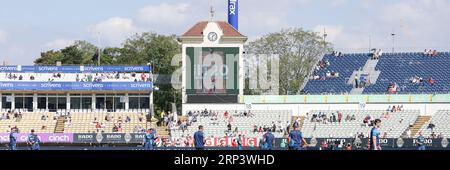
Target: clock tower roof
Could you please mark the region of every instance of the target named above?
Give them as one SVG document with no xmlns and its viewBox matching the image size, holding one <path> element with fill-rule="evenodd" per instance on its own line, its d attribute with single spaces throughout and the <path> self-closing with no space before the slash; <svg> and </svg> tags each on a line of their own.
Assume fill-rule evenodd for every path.
<svg viewBox="0 0 450 170">
<path fill-rule="evenodd" d="M 198 22 L 180 37 L 196 37 L 205 35 L 203 33 L 203 32 L 209 22 L 213 22 L 217 23 L 220 28 L 223 32 L 223 36 L 226 37 L 245 37 L 245 36 L 241 34 L 241 33 L 228 23 L 223 21 L 202 21 Z"/>
</svg>

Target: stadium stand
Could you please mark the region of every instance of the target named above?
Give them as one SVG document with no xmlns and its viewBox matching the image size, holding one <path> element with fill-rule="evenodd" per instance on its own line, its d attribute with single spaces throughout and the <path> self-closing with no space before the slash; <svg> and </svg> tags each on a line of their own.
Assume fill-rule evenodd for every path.
<svg viewBox="0 0 450 170">
<path fill-rule="evenodd" d="M 152 81 L 152 74 L 148 73 L 124 73 L 112 72 L 110 73 L 0 73 L 0 82 L 30 82 L 28 81 L 35 82 L 139 82 Z"/>
<path fill-rule="evenodd" d="M 308 93 L 312 94 L 331 93 L 349 93 L 353 88 L 351 84 L 346 83 L 352 75 L 354 71 L 361 69 L 370 57 L 366 54 L 345 54 L 339 57 L 330 54 L 326 54 L 323 58 L 322 61 L 328 62 L 330 64 L 322 69 L 316 69 L 313 74 L 313 75 L 319 76 L 319 79 L 314 80 L 314 79 L 309 80 L 304 89 Z M 325 78 L 328 71 L 332 72 L 333 71 L 338 73 L 340 75 L 337 77 L 329 78 Z"/>
<path fill-rule="evenodd" d="M 8 112 L 0 114 L 1 118 L 0 119 L 0 129 L 2 133 L 9 132 L 13 127 L 17 127 L 20 132 L 29 133 L 33 129 L 38 133 L 53 133 L 55 129 L 56 121 L 59 116 L 54 113 L 44 112 L 37 112 L 33 113 L 27 112 L 13 111 L 9 113 Z M 9 119 L 6 118 L 9 117 Z"/>
<path fill-rule="evenodd" d="M 64 132 L 69 133 L 96 133 L 98 132 L 111 133 L 115 132 L 120 133 L 128 133 L 143 132 L 148 127 L 147 122 L 146 116 L 142 113 L 141 114 L 133 112 L 112 113 L 100 112 L 93 112 L 87 113 L 79 112 L 70 114 L 66 120 L 65 125 Z M 127 121 L 127 117 L 130 117 L 129 121 Z M 117 129 L 113 129 L 116 125 Z"/>
<path fill-rule="evenodd" d="M 450 137 L 450 110 L 440 110 L 434 114 L 429 122 L 425 123 L 420 130 L 422 131 L 422 135 L 425 137 L 436 138 L 444 137 L 446 138 Z M 433 128 L 429 128 L 430 123 L 434 125 L 434 127 Z M 418 132 L 415 136 L 416 137 L 418 136 Z"/>
<path fill-rule="evenodd" d="M 352 85 L 356 74 L 359 73 L 358 78 L 365 76 L 375 78 L 367 86 L 363 87 L 361 92 L 364 94 L 384 94 L 388 93 L 388 88 L 390 83 L 396 87 L 395 94 L 444 93 L 449 93 L 450 76 L 448 74 L 450 68 L 446 67 L 450 64 L 450 53 L 446 52 L 442 52 L 432 57 L 424 55 L 424 53 L 386 53 L 377 60 L 372 60 L 369 53 L 353 54 L 344 54 L 341 56 L 337 56 L 329 54 L 324 55 L 322 61 L 329 64 L 320 66 L 320 61 L 303 90 L 307 93 L 312 94 L 335 93 L 333 94 L 346 93 L 350 93 L 353 89 Z M 327 77 L 327 72 L 334 72 L 339 73 L 339 77 Z M 413 83 L 411 79 L 415 77 L 422 78 L 423 83 Z M 375 70 L 371 71 L 366 71 L 366 67 L 370 67 L 371 65 L 375 65 Z M 428 81 L 431 77 L 434 82 L 432 86 Z"/>
<path fill-rule="evenodd" d="M 171 137 L 181 137 L 192 136 L 192 134 L 196 132 L 199 125 L 204 125 L 204 130 L 205 136 L 222 137 L 227 135 L 234 135 L 241 134 L 247 137 L 262 137 L 263 132 L 254 132 L 254 126 L 257 126 L 258 131 L 260 127 L 272 128 L 274 123 L 276 127 L 276 132 L 273 133 L 277 137 L 283 137 L 286 131 L 286 127 L 290 124 L 292 115 L 291 111 L 286 111 L 282 110 L 276 111 L 252 111 L 248 113 L 245 111 L 236 111 L 214 110 L 216 111 L 208 111 L 208 113 L 202 115 L 201 111 L 192 111 L 193 114 L 190 119 L 193 122 L 184 131 L 179 128 L 181 127 L 172 128 L 170 129 Z M 228 122 L 231 122 L 231 133 L 227 128 Z M 237 126 L 238 130 L 237 133 L 233 133 L 233 132 Z M 225 117 L 225 112 L 229 113 L 229 115 Z M 195 116 L 197 112 L 199 115 Z M 214 114 L 209 115 L 211 112 Z"/>
<path fill-rule="evenodd" d="M 354 136 L 362 133 L 367 138 L 371 128 L 370 123 L 370 118 L 367 125 L 363 123 L 364 119 L 369 116 L 373 119 L 372 120 L 379 118 L 382 120 L 381 135 L 383 137 L 385 132 L 387 138 L 399 138 L 405 130 L 412 124 L 413 124 L 419 115 L 419 110 L 406 110 L 394 112 L 388 112 L 385 110 L 364 110 L 360 111 L 356 110 L 342 110 L 336 111 L 314 110 L 309 113 L 303 124 L 302 130 L 306 137 L 326 138 L 330 137 L 337 138 L 341 138 L 356 137 Z M 337 115 L 338 112 L 342 113 L 343 117 L 341 123 L 337 122 L 330 122 L 324 123 L 324 120 L 320 118 L 313 120 L 314 115 L 325 115 L 329 121 L 331 114 Z M 346 121 L 347 115 L 354 116 L 354 120 Z M 384 116 L 387 112 L 389 117 Z"/>
<path fill-rule="evenodd" d="M 447 74 L 450 70 L 448 66 L 450 63 L 450 55 L 447 53 L 440 53 L 436 56 L 432 57 L 428 57 L 421 53 L 397 53 L 395 54 L 386 54 L 385 56 L 381 57 L 376 69 L 381 71 L 381 73 L 378 82 L 372 86 L 365 89 L 364 93 L 368 94 L 379 93 L 385 93 L 388 85 L 388 83 L 395 83 L 400 87 L 400 91 L 396 93 L 407 93 L 405 94 L 414 93 L 448 93 L 449 91 L 450 76 Z M 415 76 L 420 77 L 425 81 L 422 83 L 412 83 L 411 79 Z M 436 83 L 431 85 L 427 82 L 430 77 L 432 77 Z"/>
</svg>

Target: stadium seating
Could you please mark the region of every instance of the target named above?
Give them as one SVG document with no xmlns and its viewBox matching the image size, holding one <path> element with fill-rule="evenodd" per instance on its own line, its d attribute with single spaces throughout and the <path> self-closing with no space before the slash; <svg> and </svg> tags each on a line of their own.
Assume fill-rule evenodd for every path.
<svg viewBox="0 0 450 170">
<path fill-rule="evenodd" d="M 134 77 L 132 73 L 119 73 L 119 77 L 116 79 L 116 73 L 60 73 L 61 77 L 57 77 L 57 74 L 51 73 L 0 73 L 0 82 L 40 82 L 47 82 L 50 80 L 53 82 L 76 82 L 78 74 L 79 81 L 89 82 L 88 76 L 93 76 L 90 78 L 92 83 L 96 79 L 101 79 L 102 82 L 125 82 L 142 81 L 141 76 L 142 73 L 134 73 Z M 152 75 L 148 73 L 145 73 L 145 81 L 151 81 L 151 77 Z M 22 80 L 18 80 L 20 76 L 22 76 Z M 34 78 L 32 81 L 30 78 L 32 75 Z M 150 79 L 146 79 L 149 78 L 150 76 Z"/>
<path fill-rule="evenodd" d="M 420 130 L 422 131 L 422 135 L 425 137 L 430 137 L 432 133 L 432 130 L 427 128 L 429 124 L 429 123 L 433 123 L 436 126 L 433 128 L 433 132 L 434 130 L 436 136 L 441 135 L 443 136 L 441 137 L 449 138 L 450 136 L 450 110 L 440 110 L 434 114 L 429 122 L 425 123 Z M 415 137 L 419 136 L 418 135 L 418 133 L 417 133 Z"/>
<path fill-rule="evenodd" d="M 318 75 L 322 77 L 326 74 L 327 71 L 334 71 L 339 73 L 339 77 L 326 79 L 327 80 L 309 80 L 304 89 L 307 93 L 311 94 L 334 93 L 349 93 L 352 89 L 352 85 L 347 84 L 347 82 L 354 71 L 361 69 L 369 58 L 368 54 L 345 54 L 340 57 L 336 57 L 333 55 L 328 54 L 323 57 L 323 61 L 327 61 L 331 64 L 318 72 Z"/>
<path fill-rule="evenodd" d="M 53 133 L 55 129 L 56 124 L 56 120 L 58 116 L 53 113 L 44 112 L 42 113 L 34 113 L 22 112 L 22 118 L 18 120 L 14 118 L 13 119 L 13 114 L 10 114 L 10 119 L 4 119 L 0 120 L 0 131 L 1 133 L 5 133 L 11 129 L 11 128 L 16 126 L 18 127 L 20 132 L 27 133 L 28 133 L 33 129 L 34 129 L 36 133 Z M 42 116 L 46 116 L 46 120 L 41 120 Z M 45 129 L 43 129 L 43 126 L 45 126 Z M 0 114 L 0 115 L 0 116 L 4 114 Z"/>
<path fill-rule="evenodd" d="M 337 111 L 314 110 L 310 112 L 304 122 L 302 127 L 302 131 L 306 138 L 307 137 L 326 138 L 324 137 L 345 138 L 354 137 L 358 133 L 363 133 L 366 137 L 370 134 L 371 127 L 363 124 L 364 118 L 368 115 L 373 116 L 376 118 L 380 118 L 382 114 L 387 112 L 384 110 L 364 110 L 360 111 L 354 110 L 339 110 L 343 115 L 341 123 L 329 123 L 325 124 L 320 122 L 310 122 L 313 114 L 325 113 L 329 117 L 334 113 L 337 117 Z M 395 112 L 393 113 L 389 112 L 390 117 L 389 119 L 381 118 L 382 122 L 381 130 L 380 130 L 382 137 L 386 131 L 387 134 L 386 137 L 391 138 L 398 138 L 410 125 L 414 123 L 419 115 L 419 110 L 405 110 L 403 111 Z M 356 120 L 350 121 L 345 121 L 346 115 L 355 115 Z"/>
<path fill-rule="evenodd" d="M 387 54 L 381 57 L 376 69 L 381 71 L 381 73 L 376 84 L 365 89 L 363 93 L 385 93 L 389 82 L 397 83 L 401 90 L 399 93 L 448 93 L 449 91 L 450 75 L 448 74 L 450 70 L 448 66 L 450 63 L 450 55 L 447 53 L 441 53 L 433 57 L 427 57 L 423 55 L 423 53 L 397 53 L 393 54 Z M 414 76 L 418 76 L 423 78 L 425 82 L 423 88 L 420 84 L 415 85 L 409 81 Z M 431 76 L 436 82 L 432 87 L 426 82 Z"/>
<path fill-rule="evenodd" d="M 142 114 L 139 114 L 135 112 L 111 113 L 103 112 L 77 112 L 70 114 L 70 121 L 65 121 L 65 128 L 64 132 L 69 133 L 96 133 L 98 132 L 111 133 L 114 126 L 114 124 L 119 125 L 118 118 L 121 117 L 122 121 L 121 125 L 123 130 L 117 133 L 133 133 L 136 126 L 140 126 L 141 128 L 146 129 L 147 127 L 147 123 L 146 116 Z M 94 122 L 95 117 L 99 123 L 104 125 L 104 128 L 97 129 Z M 104 117 L 108 115 L 115 117 L 110 122 L 106 121 Z M 130 117 L 131 121 L 126 123 L 125 123 L 126 116 Z M 139 121 L 139 118 L 142 118 L 142 121 Z"/>
<path fill-rule="evenodd" d="M 437 56 L 431 57 L 424 56 L 424 53 L 385 53 L 379 60 L 375 69 L 381 72 L 375 84 L 369 86 L 363 89 L 363 94 L 383 94 L 387 93 L 388 83 L 396 83 L 400 90 L 396 94 L 446 93 L 450 92 L 450 74 L 449 76 L 450 68 L 447 66 L 450 65 L 450 53 L 446 52 L 440 52 Z M 352 86 L 346 83 L 351 77 L 353 72 L 364 67 L 364 65 L 370 58 L 368 53 L 362 54 L 345 54 L 339 58 L 332 55 L 328 54 L 323 57 L 323 61 L 329 61 L 330 65 L 326 67 L 318 72 L 319 76 L 324 76 L 327 71 L 336 71 L 340 76 L 336 78 L 328 78 L 325 80 L 309 80 L 303 90 L 310 94 L 332 93 L 336 94 L 341 93 L 348 93 L 352 90 Z M 414 84 L 409 80 L 414 76 L 422 77 L 425 82 L 424 85 Z M 426 82 L 431 76 L 434 79 L 436 83 L 432 86 L 427 83 Z"/>
<path fill-rule="evenodd" d="M 251 111 L 254 116 L 235 116 L 239 114 L 238 112 L 230 112 L 231 116 L 232 114 L 235 122 L 231 123 L 232 129 L 233 132 L 237 126 L 239 134 L 243 134 L 247 137 L 261 137 L 263 133 L 254 132 L 254 125 L 264 127 L 272 127 L 272 121 L 276 124 L 278 130 L 278 126 L 277 122 L 282 122 L 281 125 L 287 126 L 291 121 L 291 111 L 286 111 L 280 110 L 276 111 L 269 110 L 265 111 Z M 196 132 L 199 125 L 204 125 L 204 130 L 205 136 L 210 137 L 221 137 L 225 136 L 227 129 L 228 123 L 224 117 L 223 113 L 226 112 L 223 110 L 216 110 L 212 112 L 219 112 L 217 121 L 211 119 L 210 115 L 206 117 L 202 116 L 197 117 L 198 120 L 189 126 L 187 131 L 183 131 L 179 129 L 171 129 L 171 137 L 181 137 L 192 136 Z M 283 137 L 285 130 L 282 132 L 278 131 L 274 133 L 275 137 Z M 285 129 L 285 127 L 282 128 Z"/>
</svg>

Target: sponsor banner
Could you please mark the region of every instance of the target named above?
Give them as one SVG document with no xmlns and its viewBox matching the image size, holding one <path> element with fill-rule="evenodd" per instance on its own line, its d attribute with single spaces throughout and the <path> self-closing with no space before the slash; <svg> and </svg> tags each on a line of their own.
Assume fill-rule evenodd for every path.
<svg viewBox="0 0 450 170">
<path fill-rule="evenodd" d="M 125 134 L 111 133 L 104 133 L 102 137 L 102 139 L 101 143 L 126 143 L 125 138 Z"/>
<path fill-rule="evenodd" d="M 305 138 L 305 140 L 309 143 L 307 144 L 313 145 L 310 147 L 315 147 L 319 148 L 321 146 L 322 142 L 326 142 L 329 145 L 333 143 L 337 143 L 338 145 L 342 144 L 342 146 L 344 146 L 349 143 L 351 143 L 355 150 L 356 149 L 358 148 L 363 149 L 367 149 L 369 145 L 369 138 L 362 138 L 364 139 L 356 138 L 309 138 Z M 382 138 L 378 140 L 382 148 L 393 148 L 395 144 L 395 139 L 391 138 Z"/>
<path fill-rule="evenodd" d="M 99 72 L 150 72 L 152 67 L 148 66 L 0 66 L 0 72 L 23 72 L 46 73 L 52 73 L 56 72 L 65 73 L 90 72 L 94 73 Z"/>
<path fill-rule="evenodd" d="M 129 142 L 127 143 L 143 143 L 144 139 L 145 133 L 131 133 L 130 136 L 131 137 Z M 160 141 L 159 137 L 157 140 L 158 141 Z"/>
<path fill-rule="evenodd" d="M 41 142 L 46 143 L 71 143 L 75 140 L 73 140 L 74 135 L 71 133 L 39 133 L 37 134 Z M 27 141 L 28 137 L 29 134 L 23 133 L 19 133 L 17 136 L 17 142 L 22 143 Z M 9 143 L 9 138 L 10 134 L 8 133 L 0 133 L 0 143 Z"/>
<path fill-rule="evenodd" d="M 80 134 L 74 134 L 74 143 L 132 143 L 139 144 L 143 142 L 144 137 L 145 133 L 125 133 L 127 134 L 121 133 L 82 133 Z M 156 141 L 156 143 L 160 141 L 159 137 Z"/>
<path fill-rule="evenodd" d="M 152 90 L 153 82 L 0 82 L 0 90 Z"/>
<path fill-rule="evenodd" d="M 98 143 L 102 141 L 103 136 L 100 133 L 99 141 L 96 139 L 98 139 L 97 136 L 99 134 L 87 133 L 76 133 L 78 134 L 74 134 L 73 141 L 75 143 Z"/>
<path fill-rule="evenodd" d="M 406 139 L 395 139 L 395 148 L 418 148 L 417 139 L 415 138 L 410 138 Z M 424 143 L 426 147 L 431 148 L 447 148 L 448 146 L 448 144 L 447 139 L 438 139 L 426 138 Z"/>
<path fill-rule="evenodd" d="M 238 29 L 238 17 L 239 13 L 238 6 L 238 0 L 228 0 L 228 23 L 233 26 L 237 31 Z"/>
<path fill-rule="evenodd" d="M 207 137 L 205 138 L 206 144 L 205 142 L 205 147 L 220 147 L 233 146 L 234 139 L 237 139 L 237 137 Z M 242 143 L 243 147 L 259 147 L 259 139 L 255 137 L 251 138 L 244 138 L 242 139 Z M 183 143 L 187 140 L 192 144 L 194 143 L 194 139 L 192 138 L 171 138 L 171 140 L 172 144 L 179 143 Z"/>
</svg>

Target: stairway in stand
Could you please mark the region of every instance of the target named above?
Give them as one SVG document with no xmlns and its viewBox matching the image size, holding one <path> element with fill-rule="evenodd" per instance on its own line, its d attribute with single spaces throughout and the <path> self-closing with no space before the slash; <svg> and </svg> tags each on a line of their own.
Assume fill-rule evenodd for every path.
<svg viewBox="0 0 450 170">
<path fill-rule="evenodd" d="M 58 117 L 55 128 L 54 133 L 64 133 L 64 130 L 66 118 L 65 116 L 62 116 Z"/>
<path fill-rule="evenodd" d="M 410 129 L 411 129 L 411 137 L 414 137 L 425 124 L 430 121 L 431 117 L 432 116 L 419 116 L 416 120 L 413 125 Z M 407 135 L 406 131 L 401 135 L 406 137 Z"/>
<path fill-rule="evenodd" d="M 161 138 L 170 138 L 170 133 L 169 135 L 168 127 L 166 126 L 157 126 L 157 122 L 156 119 L 152 121 L 148 121 L 146 127 L 147 125 L 147 129 L 151 127 L 155 128 L 157 132 L 157 136 Z"/>
</svg>

